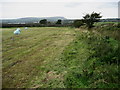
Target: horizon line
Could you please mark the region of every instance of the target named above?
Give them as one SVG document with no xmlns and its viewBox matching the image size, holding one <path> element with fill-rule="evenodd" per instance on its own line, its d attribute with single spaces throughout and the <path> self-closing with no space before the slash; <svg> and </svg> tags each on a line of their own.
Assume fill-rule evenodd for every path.
<svg viewBox="0 0 120 90">
<path fill-rule="evenodd" d="M 39 17 L 35 16 L 29 16 L 31 17 L 27 16 L 29 17 L 23 17 L 11 18 L 1 18 L 0 16 L 0 19 L 15 19 L 28 18 L 43 18 L 56 17 L 62 17 L 66 19 L 84 19 L 82 18 L 67 18 L 63 16 L 43 16 Z M 120 18 L 118 17 L 103 17 L 100 19 L 104 19 L 115 18 Z"/>
</svg>

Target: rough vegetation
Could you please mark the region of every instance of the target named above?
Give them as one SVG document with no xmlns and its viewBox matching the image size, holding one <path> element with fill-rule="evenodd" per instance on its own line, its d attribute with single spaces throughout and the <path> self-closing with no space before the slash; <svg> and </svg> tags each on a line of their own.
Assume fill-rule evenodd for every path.
<svg viewBox="0 0 120 90">
<path fill-rule="evenodd" d="M 62 59 L 65 64 L 66 68 L 68 68 L 65 80 L 66 80 L 65 83 L 66 87 L 71 88 L 114 88 L 118 88 L 119 84 L 118 77 L 119 76 L 118 67 L 119 63 L 118 62 L 120 53 L 118 48 L 119 42 L 116 40 L 112 38 L 102 37 L 98 35 L 96 35 L 92 32 L 84 31 L 82 33 L 78 31 L 78 35 L 76 40 L 65 50 L 68 52 L 64 52 L 64 55 Z"/>
</svg>

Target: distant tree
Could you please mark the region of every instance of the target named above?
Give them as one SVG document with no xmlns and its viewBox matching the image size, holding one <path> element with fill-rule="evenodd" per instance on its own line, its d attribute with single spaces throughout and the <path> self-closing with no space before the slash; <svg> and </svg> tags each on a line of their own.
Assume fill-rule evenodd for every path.
<svg viewBox="0 0 120 90">
<path fill-rule="evenodd" d="M 60 19 L 55 23 L 57 24 L 61 24 L 62 20 Z"/>
<path fill-rule="evenodd" d="M 47 19 L 43 19 L 42 21 L 41 19 L 39 23 L 42 24 L 47 24 Z"/>
<path fill-rule="evenodd" d="M 51 22 L 49 21 L 46 23 L 51 24 Z"/>
<path fill-rule="evenodd" d="M 83 25 L 83 21 L 81 20 L 75 20 L 73 24 L 74 27 L 78 28 Z"/>
<path fill-rule="evenodd" d="M 83 18 L 84 22 L 84 24 L 85 22 L 88 28 L 92 28 L 94 23 L 94 22 L 98 22 L 102 16 L 100 16 L 100 13 L 96 13 L 94 12 L 91 14 L 87 14 L 83 17 L 84 19 Z"/>
</svg>

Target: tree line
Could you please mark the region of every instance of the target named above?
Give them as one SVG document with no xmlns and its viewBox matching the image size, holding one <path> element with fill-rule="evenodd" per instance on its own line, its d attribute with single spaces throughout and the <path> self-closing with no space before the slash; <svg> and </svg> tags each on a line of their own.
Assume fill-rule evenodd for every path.
<svg viewBox="0 0 120 90">
<path fill-rule="evenodd" d="M 41 19 L 39 23 L 42 24 L 50 24 L 52 22 L 48 21 L 46 20 L 48 19 L 43 19 L 42 21 Z M 62 20 L 61 19 L 57 19 L 59 20 L 54 24 L 62 24 Z"/>
</svg>

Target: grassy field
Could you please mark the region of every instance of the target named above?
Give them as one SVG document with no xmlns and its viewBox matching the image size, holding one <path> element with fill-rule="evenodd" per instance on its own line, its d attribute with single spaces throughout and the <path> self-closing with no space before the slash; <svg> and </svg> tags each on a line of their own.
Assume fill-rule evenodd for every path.
<svg viewBox="0 0 120 90">
<path fill-rule="evenodd" d="M 3 71 L 3 77 L 2 75 L 3 81 L 3 88 L 58 88 L 93 88 L 91 87 L 98 88 L 110 88 L 117 87 L 119 86 L 118 81 L 118 74 L 119 76 L 118 67 L 118 55 L 119 57 L 118 45 L 120 42 L 113 37 L 111 35 L 109 39 L 105 38 L 105 35 L 101 34 L 101 32 L 95 31 L 89 31 L 85 29 L 78 29 L 67 27 L 31 27 L 27 29 L 29 30 L 24 30 L 24 28 L 21 28 L 22 31 L 20 35 L 13 35 L 13 31 L 17 28 L 4 28 L 3 31 L 2 35 L 3 55 L 2 65 Z"/>
<path fill-rule="evenodd" d="M 27 30 L 23 30 L 25 29 L 21 28 L 22 30 L 21 35 L 13 35 L 13 30 L 14 32 L 15 28 L 9 28 L 3 29 L 3 87 L 36 87 L 36 85 L 31 85 L 32 81 L 33 80 L 39 78 L 42 80 L 46 75 L 49 72 L 53 70 L 47 71 L 47 68 L 49 64 L 50 64 L 59 57 L 66 46 L 67 45 L 74 39 L 74 30 L 69 28 L 55 28 L 53 27 L 49 28 L 45 27 L 47 28 L 30 28 Z M 39 83 L 41 82 L 40 80 Z"/>
</svg>

